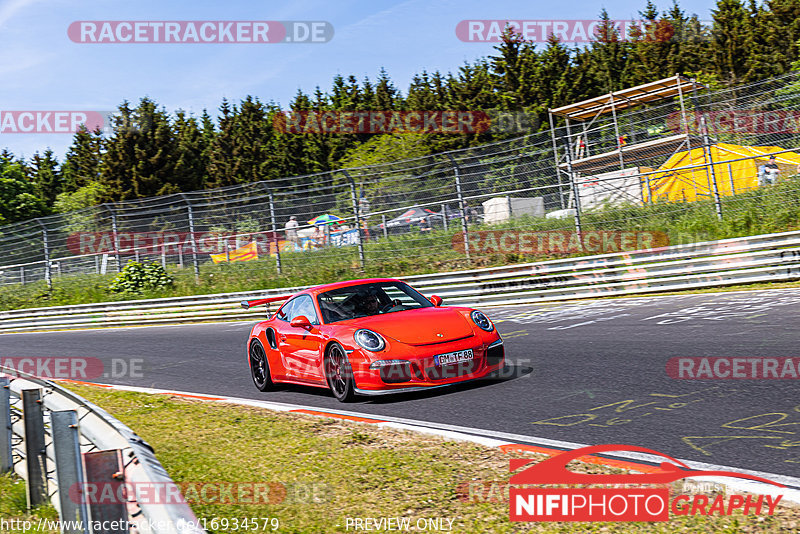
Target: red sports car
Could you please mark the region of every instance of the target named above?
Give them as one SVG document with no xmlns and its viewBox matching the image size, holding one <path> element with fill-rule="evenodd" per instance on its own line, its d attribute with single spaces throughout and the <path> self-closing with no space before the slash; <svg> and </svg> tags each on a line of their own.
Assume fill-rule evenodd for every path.
<svg viewBox="0 0 800 534">
<path fill-rule="evenodd" d="M 248 358 L 253 381 L 259 390 L 267 391 L 277 382 L 328 387 L 339 401 L 346 402 L 356 394 L 373 395 L 430 388 L 480 378 L 504 366 L 503 342 L 493 323 L 480 311 L 461 307 L 442 307 L 442 298 L 435 296 L 428 299 L 405 283 L 395 279 L 366 279 L 323 285 L 305 290 L 289 297 L 278 297 L 241 302 L 245 308 L 275 301 L 286 301 L 275 313 L 253 327 L 247 344 Z"/>
</svg>

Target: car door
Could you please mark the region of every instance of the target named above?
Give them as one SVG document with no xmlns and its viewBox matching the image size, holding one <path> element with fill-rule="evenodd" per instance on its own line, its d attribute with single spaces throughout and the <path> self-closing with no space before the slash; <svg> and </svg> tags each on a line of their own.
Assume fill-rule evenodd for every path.
<svg viewBox="0 0 800 534">
<path fill-rule="evenodd" d="M 297 298 L 290 300 L 280 307 L 276 314 L 277 321 L 275 321 L 276 339 L 277 347 L 280 358 L 280 369 L 273 370 L 280 376 L 289 377 L 293 377 L 297 374 L 287 355 L 291 350 L 286 342 L 287 334 L 291 328 L 290 323 L 291 311 Z"/>
<path fill-rule="evenodd" d="M 279 342 L 283 348 L 281 349 L 287 363 L 295 378 L 318 381 L 322 379 L 320 347 L 322 340 L 319 317 L 310 295 L 301 295 L 293 299 L 293 305 L 287 314 L 289 322 L 282 331 L 283 338 Z M 291 327 L 291 320 L 300 316 L 305 316 L 311 323 L 311 327 Z"/>
</svg>

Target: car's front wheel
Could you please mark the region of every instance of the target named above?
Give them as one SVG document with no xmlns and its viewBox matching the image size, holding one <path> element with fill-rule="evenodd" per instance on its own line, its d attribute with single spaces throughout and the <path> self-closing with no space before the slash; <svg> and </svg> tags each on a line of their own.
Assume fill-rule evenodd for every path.
<svg viewBox="0 0 800 534">
<path fill-rule="evenodd" d="M 262 343 L 257 339 L 253 339 L 250 344 L 249 351 L 249 360 L 252 378 L 254 383 L 258 390 L 263 392 L 272 389 L 273 385 L 270 373 L 268 360 Z"/>
<path fill-rule="evenodd" d="M 342 402 L 348 402 L 352 400 L 354 396 L 354 382 L 352 369 L 344 349 L 339 343 L 332 343 L 328 349 L 325 361 L 325 373 L 328 384 L 336 399 Z"/>
</svg>

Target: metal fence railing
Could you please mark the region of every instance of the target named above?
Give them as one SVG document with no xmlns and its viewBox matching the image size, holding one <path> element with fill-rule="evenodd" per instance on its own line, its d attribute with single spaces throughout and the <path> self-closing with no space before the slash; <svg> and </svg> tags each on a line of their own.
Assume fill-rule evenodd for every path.
<svg viewBox="0 0 800 534">
<path fill-rule="evenodd" d="M 554 137 L 548 131 L 467 149 L 384 164 L 116 203 L 0 226 L 0 285 L 34 282 L 74 274 L 115 273 L 130 259 L 150 259 L 171 267 L 192 269 L 197 277 L 212 263 L 212 255 L 226 256 L 254 241 L 259 260 L 242 264 L 242 268 L 293 274 L 321 265 L 345 269 L 398 264 L 417 257 L 437 257 L 437 271 L 484 265 L 497 251 L 483 247 L 470 234 L 499 228 L 524 232 L 668 230 L 671 245 L 744 234 L 738 227 L 719 224 L 720 235 L 697 235 L 691 231 L 699 221 L 756 221 L 765 214 L 774 216 L 776 207 L 787 211 L 785 221 L 751 234 L 786 230 L 796 218 L 790 208 L 800 200 L 800 183 L 790 178 L 796 175 L 800 149 L 800 75 L 795 73 L 745 86 L 687 96 L 683 115 L 676 101 L 618 113 L 615 125 L 602 117 L 585 128 L 580 153 L 585 159 L 617 146 L 638 148 L 623 159 L 628 169 L 619 169 L 621 157 L 576 173 L 566 182 L 558 168 L 568 149 L 565 129 L 557 125 Z M 768 185 L 758 178 L 769 154 L 777 154 L 782 183 Z M 317 226 L 308 222 L 323 214 L 333 214 L 341 224 Z M 530 261 L 531 254 L 507 255 L 503 263 Z M 685 133 L 688 145 L 666 143 L 678 132 Z M 292 216 L 299 221 L 297 232 L 284 228 Z"/>
<path fill-rule="evenodd" d="M 191 534 L 205 532 L 186 502 L 157 502 L 153 498 L 145 502 L 137 498 L 138 493 L 127 488 L 145 485 L 154 489 L 176 486 L 154 455 L 152 449 L 130 429 L 103 410 L 68 390 L 53 383 L 17 370 L 0 366 L 0 472 L 13 471 L 25 480 L 28 506 L 33 507 L 51 502 L 59 514 L 59 522 L 51 521 L 46 528 L 72 534 L 133 531 L 156 534 Z"/>
</svg>

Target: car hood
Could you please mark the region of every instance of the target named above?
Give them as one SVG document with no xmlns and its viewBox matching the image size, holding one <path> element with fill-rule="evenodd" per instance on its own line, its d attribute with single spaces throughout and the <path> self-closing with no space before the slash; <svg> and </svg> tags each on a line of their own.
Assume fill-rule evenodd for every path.
<svg viewBox="0 0 800 534">
<path fill-rule="evenodd" d="M 395 312 L 359 319 L 359 327 L 368 328 L 388 337 L 406 344 L 420 345 L 445 342 L 468 337 L 474 334 L 472 326 L 468 319 L 461 313 L 453 309 L 437 307 L 433 308 L 425 308 Z"/>
</svg>

